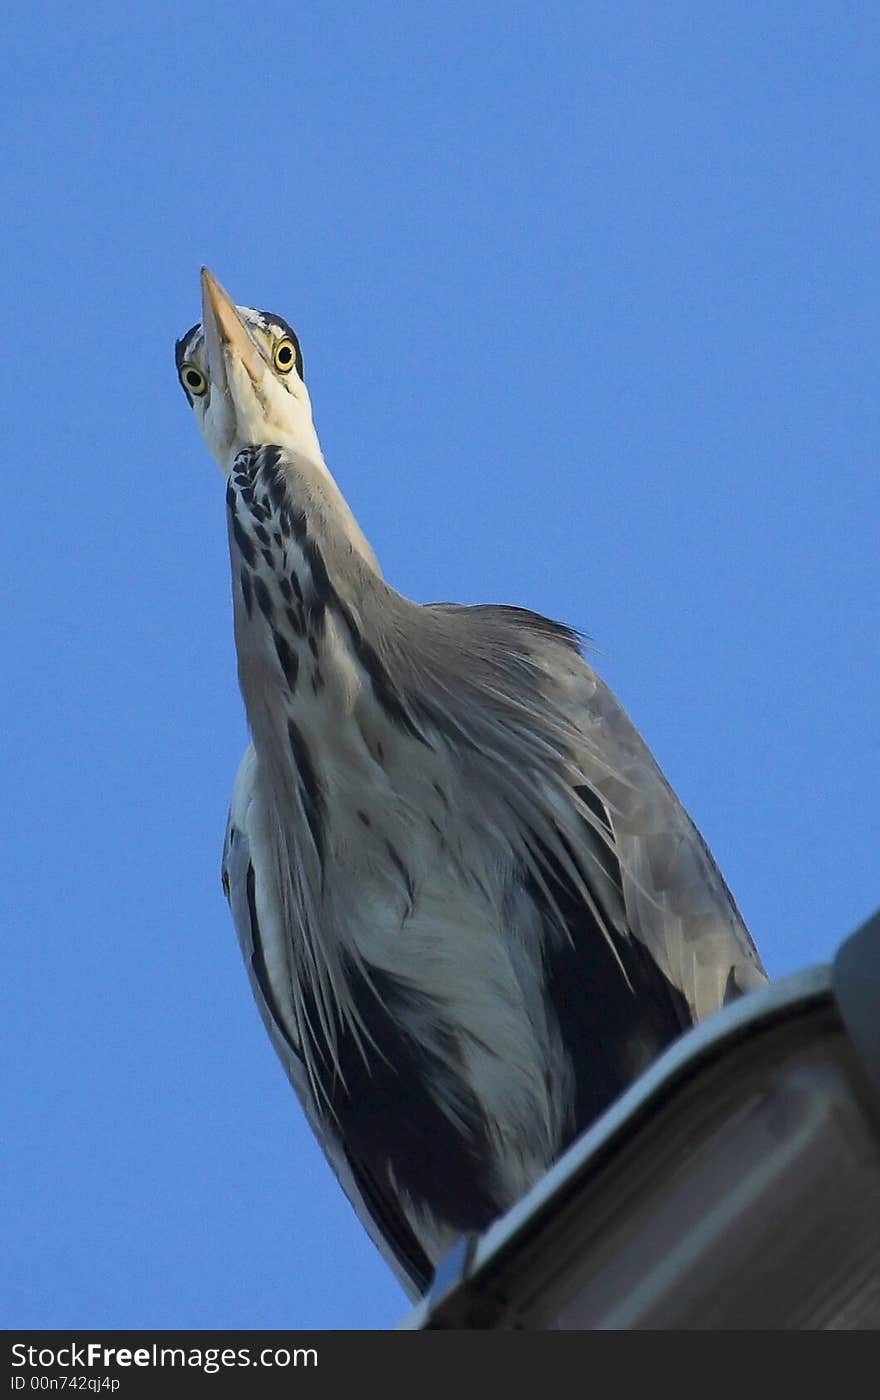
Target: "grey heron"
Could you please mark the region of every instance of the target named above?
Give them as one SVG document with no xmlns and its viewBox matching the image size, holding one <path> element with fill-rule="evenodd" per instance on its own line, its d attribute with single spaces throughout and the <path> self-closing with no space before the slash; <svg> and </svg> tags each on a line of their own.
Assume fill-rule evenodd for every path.
<svg viewBox="0 0 880 1400">
<path fill-rule="evenodd" d="M 235 305 L 207 268 L 201 271 L 202 320 L 176 343 L 177 375 L 225 481 L 238 673 L 252 739 L 234 783 L 221 874 L 257 1005 L 312 1128 L 365 1228 L 411 1294 L 424 1289 L 441 1255 L 463 1233 L 481 1230 L 522 1195 L 573 1139 L 682 1031 L 766 979 L 757 951 L 710 853 L 621 706 L 587 662 L 571 628 L 518 607 L 414 603 L 390 587 L 323 458 L 313 421 L 298 337 L 280 316 Z"/>
</svg>

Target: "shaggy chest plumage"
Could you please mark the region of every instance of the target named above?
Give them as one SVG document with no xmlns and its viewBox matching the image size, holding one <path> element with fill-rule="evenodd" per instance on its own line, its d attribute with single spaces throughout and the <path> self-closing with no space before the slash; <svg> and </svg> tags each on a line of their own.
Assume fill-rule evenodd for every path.
<svg viewBox="0 0 880 1400">
<path fill-rule="evenodd" d="M 227 489 L 239 675 L 257 750 L 266 760 L 268 800 L 275 802 L 281 827 L 290 820 L 291 784 L 297 791 L 293 810 L 305 823 L 296 833 L 297 855 L 312 900 L 325 906 L 339 896 L 339 884 L 327 879 L 328 867 L 346 866 L 359 877 L 358 900 L 364 918 L 352 941 L 363 955 L 378 956 L 376 909 L 368 920 L 369 890 L 381 882 L 389 927 L 396 930 L 413 915 L 416 877 L 422 885 L 428 867 L 442 846 L 449 801 L 438 780 L 430 781 L 432 747 L 424 714 L 417 720 L 405 695 L 396 686 L 362 629 L 356 590 L 342 591 L 329 574 L 319 526 L 283 470 L 279 448 L 247 448 L 237 456 Z M 414 747 L 421 761 L 412 765 Z"/>
</svg>

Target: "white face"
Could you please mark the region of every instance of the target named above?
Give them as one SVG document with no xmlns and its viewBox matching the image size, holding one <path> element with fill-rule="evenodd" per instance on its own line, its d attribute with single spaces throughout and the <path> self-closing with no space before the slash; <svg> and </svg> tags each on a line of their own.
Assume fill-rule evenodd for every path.
<svg viewBox="0 0 880 1400">
<path fill-rule="evenodd" d="M 229 475 L 236 454 L 245 446 L 272 444 L 284 446 L 318 461 L 322 460 L 312 421 L 310 400 L 301 375 L 302 361 L 296 336 L 282 319 L 250 308 L 234 307 L 219 288 L 223 301 L 219 320 L 209 299 L 204 304 L 203 320 L 177 344 L 178 376 L 206 442 L 225 475 Z"/>
</svg>

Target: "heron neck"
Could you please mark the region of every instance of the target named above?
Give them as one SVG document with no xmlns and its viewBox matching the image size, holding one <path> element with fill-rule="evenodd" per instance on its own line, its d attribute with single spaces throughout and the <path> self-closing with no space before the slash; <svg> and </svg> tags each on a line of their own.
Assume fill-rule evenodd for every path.
<svg viewBox="0 0 880 1400">
<path fill-rule="evenodd" d="M 309 754 L 351 744 L 365 763 L 371 760 L 353 715 L 364 687 L 373 687 L 389 710 L 402 711 L 373 646 L 371 620 L 385 613 L 385 599 L 393 593 L 381 579 L 370 549 L 326 468 L 274 446 L 247 447 L 238 454 L 226 490 L 239 679 L 257 754 L 270 785 L 278 819 L 278 839 L 288 840 L 287 824 L 297 812 L 307 825 L 314 813 L 301 789 L 313 767 Z"/>
<path fill-rule="evenodd" d="M 324 632 L 327 614 L 361 616 L 362 606 L 386 590 L 374 555 L 325 464 L 273 444 L 245 448 L 236 456 L 226 489 L 239 670 L 251 668 L 277 670 L 275 659 L 281 662 L 281 681 L 287 651 L 302 655 L 304 646 L 315 648 Z"/>
</svg>

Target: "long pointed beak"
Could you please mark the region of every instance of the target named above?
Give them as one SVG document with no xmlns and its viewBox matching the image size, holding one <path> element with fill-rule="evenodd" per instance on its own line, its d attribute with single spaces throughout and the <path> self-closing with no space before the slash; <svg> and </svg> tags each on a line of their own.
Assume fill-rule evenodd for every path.
<svg viewBox="0 0 880 1400">
<path fill-rule="evenodd" d="M 266 363 L 250 336 L 232 300 L 207 267 L 201 267 L 202 320 L 211 381 L 225 390 L 227 386 L 226 359 L 234 356 L 240 361 L 253 383 L 259 383 L 266 369 Z"/>
</svg>

